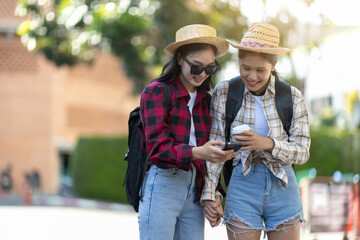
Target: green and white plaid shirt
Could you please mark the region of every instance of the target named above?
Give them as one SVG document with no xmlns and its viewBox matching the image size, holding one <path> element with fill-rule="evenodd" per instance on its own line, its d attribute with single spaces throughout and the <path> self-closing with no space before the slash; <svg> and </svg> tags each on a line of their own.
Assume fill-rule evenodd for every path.
<svg viewBox="0 0 360 240">
<path fill-rule="evenodd" d="M 273 139 L 275 145 L 272 152 L 266 151 L 251 151 L 239 152 L 233 162 L 235 166 L 240 160 L 244 162 L 243 167 L 243 174 L 246 175 L 250 172 L 251 168 L 252 159 L 257 157 L 262 159 L 267 168 L 279 179 L 279 183 L 282 188 L 286 188 L 288 181 L 287 175 L 280 162 L 291 164 L 303 164 L 309 159 L 310 137 L 310 130 L 307 107 L 303 96 L 298 89 L 291 87 L 292 100 L 293 104 L 293 114 L 292 123 L 289 132 L 290 136 L 288 136 L 284 129 L 281 121 L 278 115 L 275 102 L 275 79 L 272 75 L 267 89 L 262 99 L 263 108 L 270 130 L 267 137 Z M 228 90 L 229 81 L 221 81 L 215 88 L 212 96 L 211 105 L 212 126 L 210 135 L 210 139 L 225 142 L 225 108 Z M 232 125 L 234 127 L 243 124 L 247 124 L 254 130 L 255 98 L 245 86 L 242 105 Z M 206 161 L 208 174 L 206 178 L 201 200 L 215 200 L 215 189 L 218 183 L 223 165 L 223 163 L 213 163 Z"/>
</svg>

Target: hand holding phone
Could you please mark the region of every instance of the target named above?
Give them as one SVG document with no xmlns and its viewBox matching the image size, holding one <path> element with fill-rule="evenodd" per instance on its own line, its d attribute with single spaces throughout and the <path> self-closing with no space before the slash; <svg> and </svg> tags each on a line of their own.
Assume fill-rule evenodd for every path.
<svg viewBox="0 0 360 240">
<path fill-rule="evenodd" d="M 240 150 L 239 149 L 244 145 L 238 142 L 229 142 L 227 143 L 226 143 L 222 150 L 225 150 L 223 151 L 232 149 L 236 152 Z"/>
</svg>

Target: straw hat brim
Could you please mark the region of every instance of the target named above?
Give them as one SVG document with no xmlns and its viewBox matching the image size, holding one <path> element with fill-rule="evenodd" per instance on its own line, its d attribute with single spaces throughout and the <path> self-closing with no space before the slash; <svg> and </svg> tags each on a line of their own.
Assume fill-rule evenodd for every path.
<svg viewBox="0 0 360 240">
<path fill-rule="evenodd" d="M 214 46 L 217 48 L 217 52 L 216 57 L 220 57 L 223 56 L 228 52 L 229 46 L 228 42 L 225 39 L 218 37 L 205 36 L 205 37 L 192 38 L 187 40 L 176 42 L 173 43 L 168 45 L 164 50 L 167 54 L 173 55 L 178 48 L 184 45 L 195 43 L 200 43 L 209 44 Z"/>
<path fill-rule="evenodd" d="M 255 52 L 271 54 L 278 55 L 284 55 L 290 52 L 290 49 L 288 48 L 258 48 L 242 46 L 239 43 L 228 40 L 229 44 L 236 48 L 246 50 Z"/>
</svg>

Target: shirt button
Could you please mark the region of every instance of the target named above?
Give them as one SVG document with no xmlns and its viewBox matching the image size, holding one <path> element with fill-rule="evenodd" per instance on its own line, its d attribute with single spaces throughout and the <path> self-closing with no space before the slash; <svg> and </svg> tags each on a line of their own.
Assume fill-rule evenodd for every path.
<svg viewBox="0 0 360 240">
<path fill-rule="evenodd" d="M 191 127 L 190 124 L 186 124 L 186 128 L 190 128 Z"/>
</svg>

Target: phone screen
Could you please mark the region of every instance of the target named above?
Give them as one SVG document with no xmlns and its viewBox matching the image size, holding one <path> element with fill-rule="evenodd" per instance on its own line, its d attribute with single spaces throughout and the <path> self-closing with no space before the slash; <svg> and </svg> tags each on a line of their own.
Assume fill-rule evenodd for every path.
<svg viewBox="0 0 360 240">
<path fill-rule="evenodd" d="M 230 142 L 226 144 L 223 148 L 223 150 L 228 150 L 233 149 L 234 151 L 238 151 L 243 145 L 243 144 L 236 142 Z"/>
</svg>

